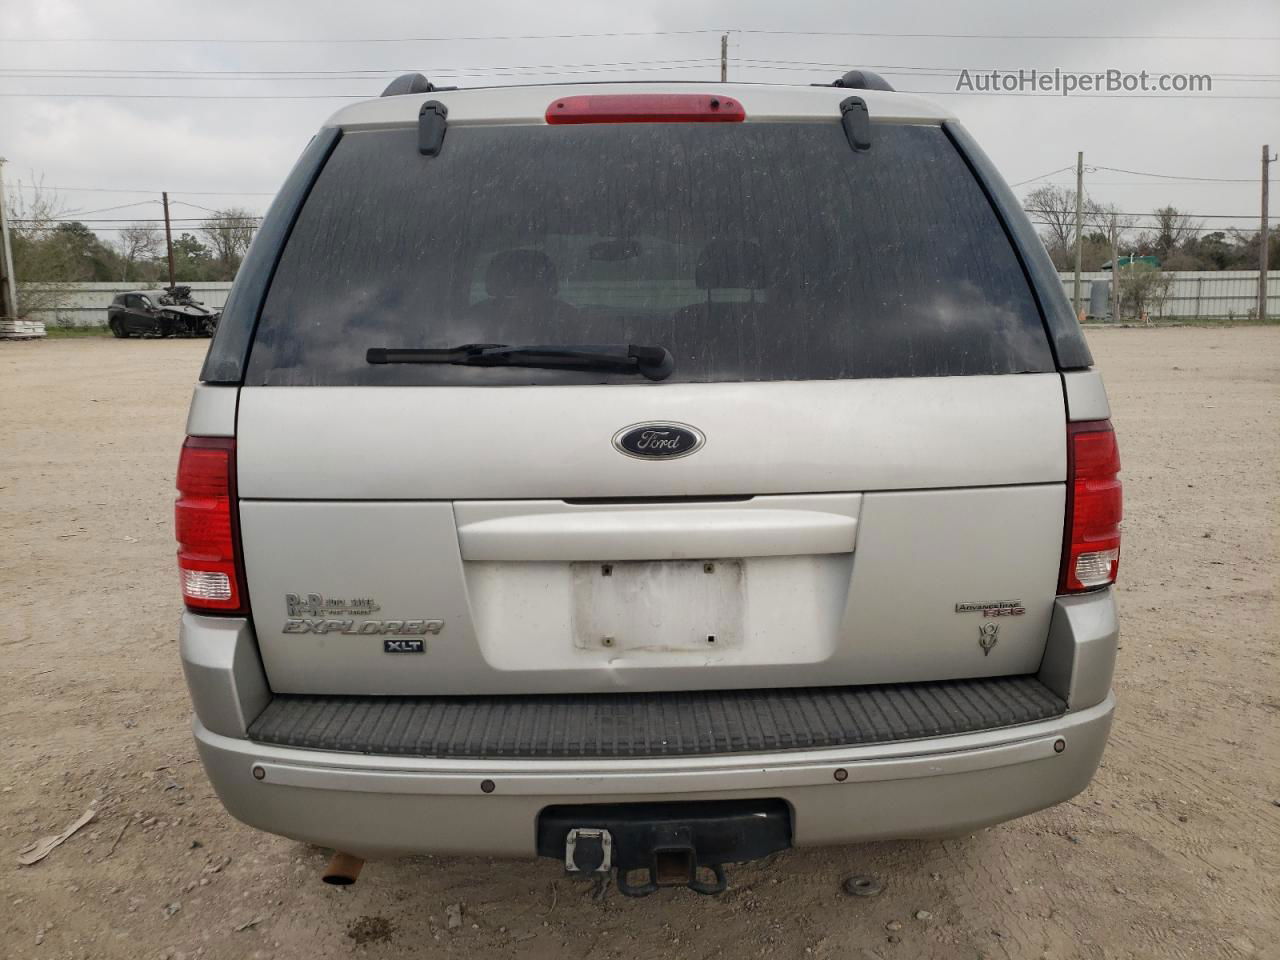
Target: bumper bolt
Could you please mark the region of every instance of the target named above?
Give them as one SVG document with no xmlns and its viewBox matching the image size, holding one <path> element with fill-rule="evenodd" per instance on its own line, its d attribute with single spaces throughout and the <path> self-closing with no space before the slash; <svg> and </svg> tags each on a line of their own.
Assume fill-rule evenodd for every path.
<svg viewBox="0 0 1280 960">
<path fill-rule="evenodd" d="M 1064 738 L 1059 738 L 1054 741 L 1053 748 L 1056 753 L 1061 753 L 1065 751 L 1066 747 L 1066 742 Z"/>
</svg>

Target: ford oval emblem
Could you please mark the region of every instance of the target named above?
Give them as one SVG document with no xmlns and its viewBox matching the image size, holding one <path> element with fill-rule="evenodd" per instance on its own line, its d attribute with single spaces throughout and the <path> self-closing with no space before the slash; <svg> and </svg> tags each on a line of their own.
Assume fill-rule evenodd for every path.
<svg viewBox="0 0 1280 960">
<path fill-rule="evenodd" d="M 645 422 L 631 425 L 623 428 L 614 435 L 613 444 L 618 451 L 626 455 L 641 459 L 674 459 L 690 455 L 700 449 L 705 442 L 705 437 L 699 430 L 686 424 L 671 422 Z"/>
</svg>

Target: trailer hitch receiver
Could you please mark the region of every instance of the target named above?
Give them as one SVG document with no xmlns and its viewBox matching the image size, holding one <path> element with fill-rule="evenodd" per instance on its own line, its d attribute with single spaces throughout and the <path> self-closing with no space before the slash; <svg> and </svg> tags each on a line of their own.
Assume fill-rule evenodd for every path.
<svg viewBox="0 0 1280 960">
<path fill-rule="evenodd" d="M 684 887 L 711 896 L 728 888 L 724 865 L 762 858 L 791 845 L 790 809 L 783 801 L 768 800 L 681 803 L 607 804 L 546 807 L 538 822 L 538 853 L 561 860 L 569 874 L 616 873 L 618 891 L 632 897 L 646 896 L 663 887 Z"/>
</svg>

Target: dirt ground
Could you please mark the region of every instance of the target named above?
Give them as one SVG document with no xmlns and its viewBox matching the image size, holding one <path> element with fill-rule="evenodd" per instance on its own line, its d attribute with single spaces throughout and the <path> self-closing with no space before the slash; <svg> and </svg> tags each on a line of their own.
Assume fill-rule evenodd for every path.
<svg viewBox="0 0 1280 960">
<path fill-rule="evenodd" d="M 369 865 L 355 888 L 330 888 L 318 881 L 325 852 L 248 829 L 224 814 L 195 759 L 175 639 L 179 606 L 172 540 L 172 482 L 189 394 L 206 345 L 200 341 L 78 340 L 0 344 L 0 958 L 478 957 L 834 957 L 971 958 L 1280 957 L 1280 562 L 1280 328 L 1091 330 L 1090 341 L 1108 382 L 1125 465 L 1126 505 L 1117 719 L 1103 767 L 1086 793 L 1054 809 L 955 841 L 893 843 L 788 852 L 765 864 L 732 869 L 730 893 L 712 900 L 681 890 L 633 901 L 563 877 L 553 863 L 427 858 Z M 95 803 L 98 817 L 34 867 L 18 867 L 17 852 L 36 838 L 62 830 Z M 851 873 L 875 873 L 887 886 L 876 899 L 844 896 L 839 881 Z M 446 915 L 458 904 L 463 922 L 451 930 Z"/>
</svg>

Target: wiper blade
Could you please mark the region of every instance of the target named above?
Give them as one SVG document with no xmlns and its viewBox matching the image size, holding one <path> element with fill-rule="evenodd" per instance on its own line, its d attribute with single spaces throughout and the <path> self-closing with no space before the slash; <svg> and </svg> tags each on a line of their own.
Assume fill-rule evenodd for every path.
<svg viewBox="0 0 1280 960">
<path fill-rule="evenodd" d="M 475 343 L 440 349 L 394 348 L 369 348 L 365 358 L 369 364 L 398 364 L 403 363 L 468 365 L 475 366 L 516 366 L 590 370 L 605 370 L 622 373 L 637 373 L 655 381 L 666 379 L 674 370 L 674 359 L 668 350 L 661 346 L 629 345 L 617 347 L 589 345 L 515 345 Z"/>
</svg>

